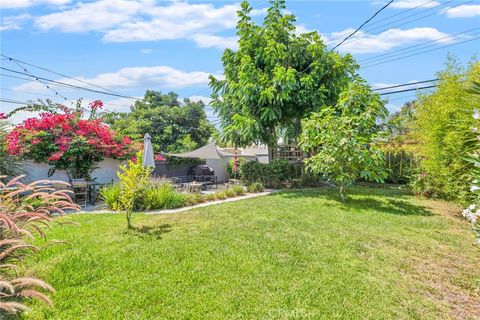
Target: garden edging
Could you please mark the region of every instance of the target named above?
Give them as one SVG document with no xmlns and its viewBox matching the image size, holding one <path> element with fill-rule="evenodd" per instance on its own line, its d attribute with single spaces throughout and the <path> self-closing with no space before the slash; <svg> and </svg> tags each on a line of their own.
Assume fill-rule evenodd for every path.
<svg viewBox="0 0 480 320">
<path fill-rule="evenodd" d="M 147 211 L 143 213 L 150 215 L 165 214 L 176 213 L 190 210 L 202 207 L 206 207 L 208 206 L 237 201 L 247 199 L 268 195 L 277 192 L 274 190 L 270 190 L 258 193 L 254 193 L 236 197 L 226 199 L 222 200 L 217 200 L 184 207 L 172 209 L 167 209 Z M 121 212 L 109 210 L 98 210 L 96 211 L 81 211 L 74 214 L 116 214 Z"/>
</svg>

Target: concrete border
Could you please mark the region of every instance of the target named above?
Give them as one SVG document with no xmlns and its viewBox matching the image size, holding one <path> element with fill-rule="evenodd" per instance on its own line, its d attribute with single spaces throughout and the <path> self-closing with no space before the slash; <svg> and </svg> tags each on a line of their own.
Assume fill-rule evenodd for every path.
<svg viewBox="0 0 480 320">
<path fill-rule="evenodd" d="M 249 199 L 267 195 L 274 193 L 276 191 L 270 190 L 259 193 L 255 193 L 236 197 L 234 197 L 222 200 L 218 200 L 201 203 L 196 205 L 172 209 L 154 210 L 150 211 L 142 212 L 144 214 L 151 215 L 166 214 L 177 213 L 191 210 L 199 208 L 204 207 L 226 203 L 238 201 L 246 199 Z M 77 212 L 74 214 L 116 214 L 121 213 L 116 211 L 108 210 L 98 210 L 94 211 L 83 211 Z"/>
</svg>

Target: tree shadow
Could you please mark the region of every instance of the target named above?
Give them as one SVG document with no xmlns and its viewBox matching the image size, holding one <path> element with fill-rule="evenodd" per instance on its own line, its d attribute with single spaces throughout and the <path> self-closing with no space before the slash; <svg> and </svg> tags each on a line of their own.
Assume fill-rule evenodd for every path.
<svg viewBox="0 0 480 320">
<path fill-rule="evenodd" d="M 411 194 L 402 190 L 393 190 L 376 188 L 372 189 L 357 188 L 353 188 L 350 192 L 345 202 L 341 202 L 337 189 L 333 188 L 319 188 L 314 189 L 283 191 L 279 194 L 282 197 L 291 199 L 298 198 L 322 199 L 327 200 L 323 205 L 327 207 L 336 207 L 346 211 L 355 212 L 375 211 L 390 214 L 409 216 L 413 215 L 420 216 L 432 216 L 433 214 L 429 208 L 424 206 L 413 204 L 404 198 Z"/>
<path fill-rule="evenodd" d="M 128 230 L 129 233 L 134 235 L 140 238 L 150 238 L 161 239 L 164 234 L 170 232 L 172 228 L 173 227 L 169 224 L 160 224 L 162 225 L 148 226 L 133 227 L 133 228 Z"/>
</svg>

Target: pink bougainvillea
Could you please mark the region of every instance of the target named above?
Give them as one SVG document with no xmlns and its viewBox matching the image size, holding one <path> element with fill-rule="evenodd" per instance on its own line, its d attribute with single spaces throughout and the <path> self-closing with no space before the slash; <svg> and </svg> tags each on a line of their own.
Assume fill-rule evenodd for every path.
<svg viewBox="0 0 480 320">
<path fill-rule="evenodd" d="M 37 118 L 31 118 L 27 119 L 13 129 L 7 136 L 7 150 L 9 154 L 32 159 L 38 162 L 48 162 L 56 169 L 62 169 L 71 174 L 72 178 L 84 178 L 89 176 L 96 164 L 105 158 L 126 159 L 135 153 L 135 148 L 130 138 L 118 135 L 98 118 L 82 119 L 83 112 L 73 112 L 65 107 L 62 113 L 43 113 Z M 103 107 L 103 103 L 97 99 L 89 105 L 92 113 Z"/>
</svg>

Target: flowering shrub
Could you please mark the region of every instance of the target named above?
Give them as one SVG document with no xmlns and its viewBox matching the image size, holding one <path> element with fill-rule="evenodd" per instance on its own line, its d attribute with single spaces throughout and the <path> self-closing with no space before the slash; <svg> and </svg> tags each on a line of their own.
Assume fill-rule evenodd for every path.
<svg viewBox="0 0 480 320">
<path fill-rule="evenodd" d="M 28 309 L 23 303 L 24 298 L 33 298 L 51 305 L 51 301 L 44 292 L 55 290 L 42 280 L 22 275 L 22 270 L 15 265 L 19 260 L 40 249 L 25 242 L 24 238 L 33 238 L 34 234 L 38 234 L 42 237 L 46 237 L 42 229 L 49 226 L 51 213 L 63 214 L 65 210 L 79 210 L 78 206 L 73 203 L 66 190 L 56 190 L 43 186 L 47 183 L 54 183 L 58 185 L 67 184 L 59 181 L 52 182 L 46 181 L 39 181 L 26 185 L 20 182 L 21 175 L 6 184 L 0 183 L 0 189 L 11 189 L 11 191 L 0 193 L 0 314 L 18 314 Z"/>
<path fill-rule="evenodd" d="M 95 164 L 106 158 L 123 159 L 130 157 L 133 153 L 132 141 L 127 137 L 121 137 L 103 123 L 101 119 L 96 117 L 97 111 L 104 105 L 98 100 L 89 104 L 90 114 L 89 119 L 83 119 L 83 109 L 79 107 L 73 110 L 65 107 L 61 107 L 61 113 L 41 113 L 39 118 L 30 118 L 25 120 L 11 131 L 6 138 L 7 152 L 12 155 L 31 159 L 37 162 L 51 164 L 53 168 L 50 175 L 57 169 L 66 170 L 71 178 L 88 178 L 94 168 Z"/>
</svg>

